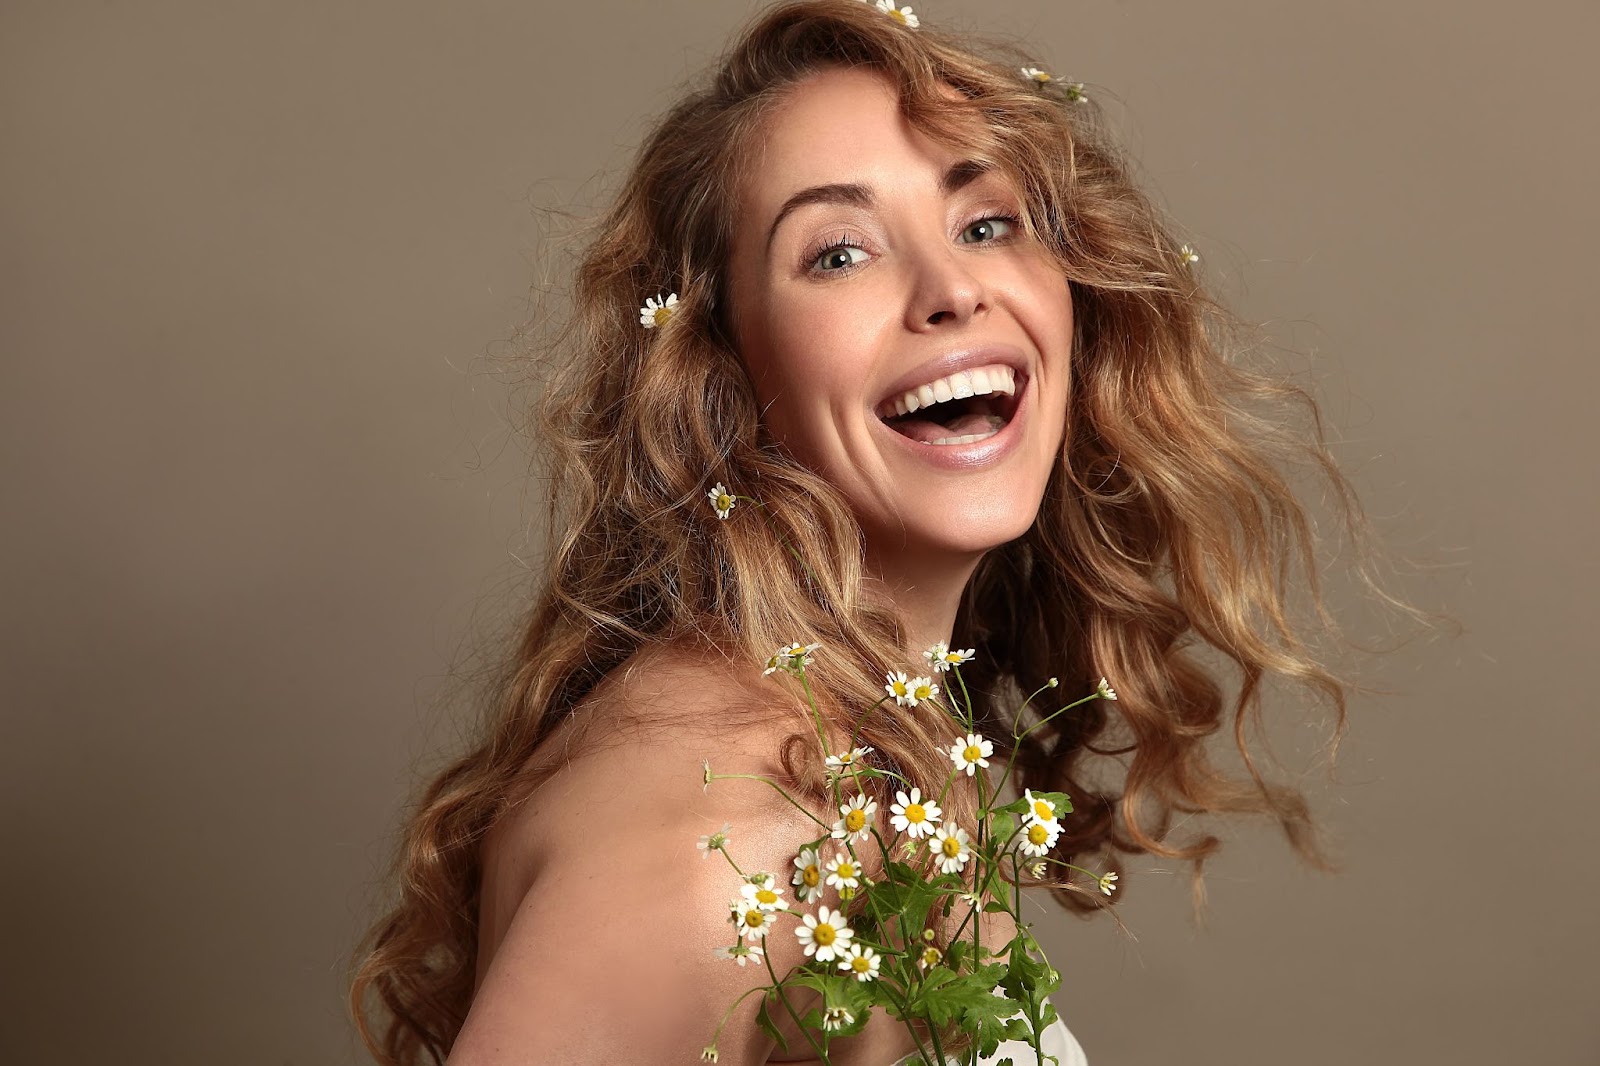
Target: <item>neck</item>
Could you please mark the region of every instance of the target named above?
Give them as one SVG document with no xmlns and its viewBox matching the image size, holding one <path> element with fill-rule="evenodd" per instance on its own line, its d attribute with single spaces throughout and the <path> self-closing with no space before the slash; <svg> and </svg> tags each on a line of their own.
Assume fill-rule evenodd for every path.
<svg viewBox="0 0 1600 1066">
<path fill-rule="evenodd" d="M 899 617 L 914 659 L 903 667 L 909 673 L 922 673 L 926 664 L 920 653 L 934 644 L 950 642 L 961 598 L 968 582 L 983 556 L 982 552 L 953 554 L 900 551 L 868 559 L 875 588 L 889 600 Z"/>
</svg>

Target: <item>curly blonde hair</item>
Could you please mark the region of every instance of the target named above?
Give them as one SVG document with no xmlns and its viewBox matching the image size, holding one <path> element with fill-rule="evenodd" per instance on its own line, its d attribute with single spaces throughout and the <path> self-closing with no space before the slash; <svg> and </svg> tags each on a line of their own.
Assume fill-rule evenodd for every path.
<svg viewBox="0 0 1600 1066">
<path fill-rule="evenodd" d="M 954 732 L 892 705 L 861 717 L 880 698 L 883 670 L 917 661 L 891 608 L 868 595 L 861 530 L 841 494 L 779 450 L 764 432 L 751 384 L 730 333 L 726 274 L 736 194 L 764 119 L 801 78 L 832 67 L 868 68 L 887 77 L 914 127 L 1018 179 L 1026 234 L 1047 249 L 1072 287 L 1074 326 L 1067 436 L 1032 529 L 985 556 L 963 594 L 953 641 L 978 653 L 963 673 L 981 725 L 1003 759 L 1016 752 L 1018 785 L 1072 796 L 1057 854 L 1121 872 L 1120 853 L 1189 860 L 1196 914 L 1204 904 L 1202 865 L 1221 845 L 1214 834 L 1171 840 L 1173 814 L 1270 814 L 1305 861 L 1332 871 L 1301 793 L 1263 778 L 1246 738 L 1269 674 L 1306 686 L 1338 710 L 1332 756 L 1346 728 L 1346 692 L 1360 690 L 1325 666 L 1304 630 L 1339 633 L 1323 602 L 1309 519 L 1278 465 L 1302 457 L 1329 482 L 1367 587 L 1387 604 L 1417 613 L 1377 587 L 1366 519 L 1326 448 L 1318 406 L 1304 389 L 1243 364 L 1252 346 L 1242 323 L 1206 294 L 1171 226 L 1135 183 L 1094 101 L 1019 73 L 1035 60 L 1013 45 L 908 28 L 858 0 L 801 0 L 764 12 L 742 34 L 706 84 L 672 106 L 649 134 L 610 209 L 595 221 L 573 285 L 571 314 L 543 347 L 552 371 L 540 409 L 551 491 L 548 577 L 502 665 L 477 736 L 421 793 L 394 863 L 400 898 L 360 944 L 348 1002 L 370 1054 L 388 1066 L 443 1060 L 468 1014 L 474 980 L 481 841 L 502 812 L 531 786 L 522 771 L 531 754 L 607 674 L 645 646 L 691 643 L 752 664 L 795 637 L 824 645 L 810 677 L 825 708 L 911 781 L 943 779 Z M 1118 701 L 1092 700 L 1013 745 L 1009 709 L 1051 676 L 1067 702 L 1091 691 L 1102 674 L 1115 683 Z M 1247 780 L 1220 771 L 1203 743 L 1225 723 L 1224 687 L 1191 649 L 1218 653 L 1241 674 L 1231 722 Z M 716 480 L 760 501 L 766 513 L 720 522 L 704 495 Z M 645 295 L 672 290 L 682 299 L 663 329 L 641 330 L 635 312 Z M 784 761 L 796 788 L 818 788 L 815 743 L 789 746 Z M 1085 915 L 1110 902 L 1063 882 L 1047 890 L 1065 909 Z M 1309 410 L 1315 430 L 1294 433 L 1260 406 Z M 1291 616 L 1296 561 L 1315 612 L 1304 624 Z M 1092 756 L 1126 769 L 1119 789 L 1090 778 Z"/>
</svg>

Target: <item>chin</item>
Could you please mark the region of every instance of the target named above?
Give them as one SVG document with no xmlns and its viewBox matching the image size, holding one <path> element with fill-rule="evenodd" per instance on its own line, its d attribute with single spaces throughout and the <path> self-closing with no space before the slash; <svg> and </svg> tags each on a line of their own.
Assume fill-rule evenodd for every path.
<svg viewBox="0 0 1600 1066">
<path fill-rule="evenodd" d="M 1013 507 L 951 507 L 937 513 L 922 513 L 905 516 L 905 524 L 885 534 L 883 542 L 893 546 L 891 550 L 923 556 L 949 556 L 955 559 L 964 556 L 978 556 L 1023 537 L 1032 527 L 1038 508 L 1036 504 L 1026 510 Z"/>
</svg>

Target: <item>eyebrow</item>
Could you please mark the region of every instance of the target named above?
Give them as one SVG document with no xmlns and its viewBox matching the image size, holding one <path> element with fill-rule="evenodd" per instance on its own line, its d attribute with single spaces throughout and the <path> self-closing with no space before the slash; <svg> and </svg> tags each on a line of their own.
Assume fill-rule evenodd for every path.
<svg viewBox="0 0 1600 1066">
<path fill-rule="evenodd" d="M 872 207 L 875 201 L 874 194 L 870 186 L 860 183 L 832 183 L 803 189 L 788 198 L 778 212 L 769 230 L 766 245 L 769 253 L 778 227 L 789 214 L 803 206 L 822 203 L 839 203 L 862 207 Z M 965 159 L 952 164 L 941 176 L 940 186 L 942 194 L 949 196 L 993 169 L 993 165 L 979 160 Z"/>
</svg>

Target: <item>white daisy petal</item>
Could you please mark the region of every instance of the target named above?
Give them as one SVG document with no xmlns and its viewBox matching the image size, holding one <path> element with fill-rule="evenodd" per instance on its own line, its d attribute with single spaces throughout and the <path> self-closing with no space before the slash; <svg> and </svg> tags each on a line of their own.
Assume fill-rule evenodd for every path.
<svg viewBox="0 0 1600 1066">
<path fill-rule="evenodd" d="M 993 754 L 993 743 L 986 738 L 976 734 L 968 733 L 964 739 L 953 744 L 947 751 L 958 772 L 963 771 L 969 776 L 973 776 L 977 768 L 989 766 L 988 757 Z"/>
</svg>

